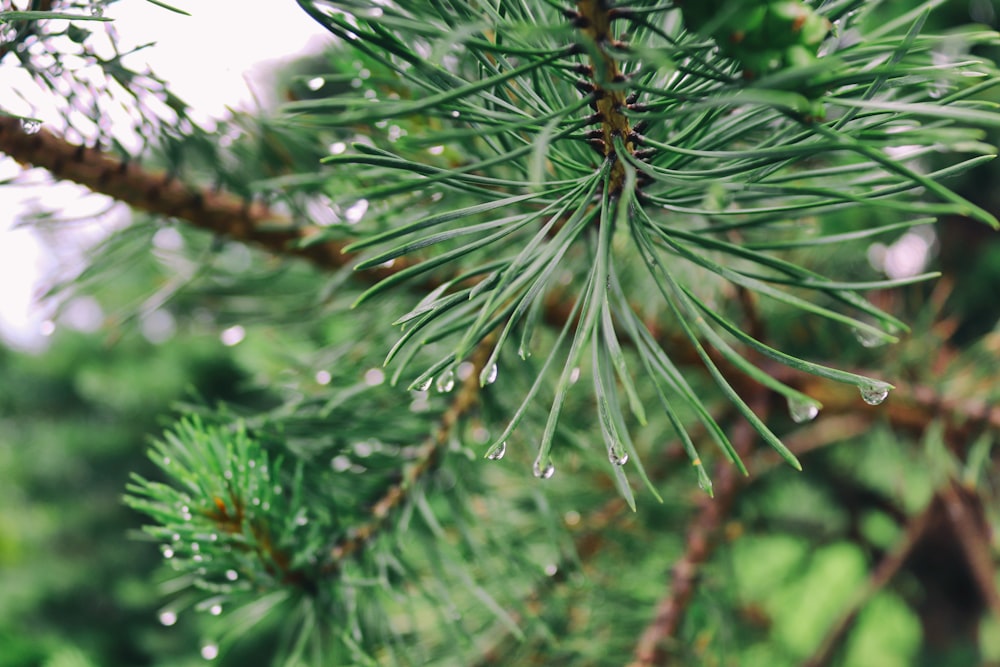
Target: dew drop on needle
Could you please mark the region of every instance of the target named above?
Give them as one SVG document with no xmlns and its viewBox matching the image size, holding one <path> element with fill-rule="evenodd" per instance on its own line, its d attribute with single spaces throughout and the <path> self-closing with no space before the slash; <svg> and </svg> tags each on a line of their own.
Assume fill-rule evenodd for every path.
<svg viewBox="0 0 1000 667">
<path fill-rule="evenodd" d="M 863 386 L 859 387 L 861 396 L 865 403 L 873 406 L 881 404 L 885 399 L 889 392 L 889 386 L 882 384 L 872 384 L 874 385 Z"/>
<path fill-rule="evenodd" d="M 554 465 L 550 462 L 543 467 L 539 462 L 535 462 L 533 469 L 534 476 L 541 479 L 548 479 L 552 477 L 555 471 Z"/>
<path fill-rule="evenodd" d="M 796 423 L 805 423 L 814 420 L 819 412 L 819 408 L 815 404 L 805 401 L 792 398 L 788 398 L 788 408 L 791 419 Z"/>
</svg>

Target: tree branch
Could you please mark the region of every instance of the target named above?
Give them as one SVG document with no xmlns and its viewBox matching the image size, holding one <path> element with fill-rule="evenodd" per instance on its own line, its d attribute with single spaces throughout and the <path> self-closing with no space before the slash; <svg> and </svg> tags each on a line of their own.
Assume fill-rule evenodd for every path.
<svg viewBox="0 0 1000 667">
<path fill-rule="evenodd" d="M 345 266 L 352 257 L 343 253 L 343 245 L 334 241 L 308 243 L 322 231 L 314 225 L 300 225 L 257 202 L 251 203 L 229 193 L 190 187 L 163 171 L 151 171 L 95 148 L 74 144 L 44 127 L 32 134 L 25 133 L 17 118 L 0 116 L 0 150 L 22 165 L 44 168 L 57 178 L 74 182 L 123 202 L 136 209 L 159 215 L 184 219 L 195 226 L 227 238 L 252 244 L 274 253 L 304 257 L 323 269 L 333 269 Z"/>
<path fill-rule="evenodd" d="M 910 520 L 903 535 L 889 553 L 884 556 L 861 589 L 857 591 L 846 609 L 824 638 L 815 654 L 803 663 L 803 667 L 823 667 L 830 664 L 836 654 L 838 648 L 846 637 L 864 605 L 896 575 L 905 564 L 908 556 L 923 536 L 931 522 L 932 514 L 935 510 L 933 501 L 924 511 Z"/>
<path fill-rule="evenodd" d="M 732 509 L 736 498 L 747 481 L 729 461 L 723 461 L 717 466 L 714 476 L 714 497 L 702 496 L 700 508 L 688 524 L 685 552 L 672 568 L 667 595 L 660 600 L 653 619 L 641 635 L 633 652 L 634 659 L 628 667 L 651 667 L 664 664 L 669 652 L 668 642 L 676 636 L 688 605 L 694 596 L 699 570 L 713 554 L 722 525 Z M 738 421 L 734 427 L 732 442 L 738 454 L 742 457 L 748 454 L 757 438 L 757 433 L 747 421 Z M 758 414 L 767 414 L 767 391 L 762 389 L 751 401 L 751 405 Z"/>
<path fill-rule="evenodd" d="M 34 134 L 24 133 L 17 118 L 0 116 L 0 150 L 23 165 L 44 168 L 57 178 L 72 181 L 144 211 L 185 220 L 194 226 L 231 239 L 255 245 L 273 253 L 303 257 L 322 269 L 340 269 L 353 261 L 353 255 L 343 253 L 344 244 L 331 240 L 309 243 L 323 232 L 319 226 L 298 223 L 258 202 L 250 203 L 232 194 L 206 189 L 192 188 L 162 171 L 150 171 L 136 164 L 121 160 L 98 149 L 74 144 L 44 127 Z M 1000 407 L 972 399 L 944 396 L 930 386 L 900 386 L 883 406 L 871 408 L 859 404 L 854 388 L 815 378 L 776 364 L 767 364 L 767 372 L 825 403 L 824 415 L 882 410 L 898 426 L 921 430 L 934 420 L 945 416 L 953 434 L 965 433 L 974 426 L 1000 430 Z M 700 366 L 700 359 L 685 337 L 672 335 L 650 324 L 650 331 L 668 349 L 674 362 Z M 546 321 L 561 327 L 573 307 L 561 299 L 562 294 L 552 294 L 546 300 Z M 365 280 L 373 282 L 398 272 L 409 265 L 400 258 L 391 266 L 364 271 Z M 760 386 L 750 382 L 739 382 L 736 387 L 742 390 Z M 720 358 L 717 363 L 726 375 L 735 375 Z"/>
<path fill-rule="evenodd" d="M 327 571 L 336 570 L 342 561 L 364 548 L 385 525 L 395 509 L 403 504 L 414 485 L 437 466 L 453 430 L 461 418 L 477 405 L 481 388 L 479 382 L 480 372 L 488 359 L 494 342 L 493 337 L 487 337 L 476 350 L 472 358 L 473 370 L 462 382 L 453 400 L 440 419 L 436 431 L 421 446 L 414 463 L 404 472 L 402 480 L 391 486 L 371 508 L 371 520 L 353 530 L 351 535 L 337 544 L 331 551 L 329 561 L 323 568 Z"/>
</svg>

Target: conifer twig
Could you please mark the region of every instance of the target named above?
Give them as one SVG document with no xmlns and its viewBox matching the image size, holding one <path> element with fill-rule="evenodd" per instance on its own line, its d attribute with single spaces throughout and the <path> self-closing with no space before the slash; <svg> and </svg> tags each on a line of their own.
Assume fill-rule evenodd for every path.
<svg viewBox="0 0 1000 667">
<path fill-rule="evenodd" d="M 976 582 L 981 599 L 995 614 L 1000 615 L 1000 599 L 994 577 L 988 531 L 978 497 L 953 481 L 937 492 L 923 511 L 908 522 L 904 533 L 889 553 L 885 555 L 824 638 L 815 654 L 803 663 L 803 667 L 825 667 L 833 662 L 839 648 L 848 635 L 864 605 L 892 580 L 907 563 L 910 556 L 927 535 L 944 523 L 948 524 L 959 544 L 972 578 Z"/>
<path fill-rule="evenodd" d="M 479 381 L 480 372 L 489 356 L 494 341 L 492 335 L 482 341 L 472 357 L 473 370 L 461 383 L 452 402 L 442 415 L 434 434 L 423 443 L 416 457 L 416 462 L 404 472 L 402 480 L 392 485 L 371 508 L 371 520 L 353 530 L 351 535 L 337 544 L 331 551 L 330 559 L 325 568 L 329 570 L 336 569 L 342 561 L 362 549 L 382 529 L 394 510 L 403 504 L 412 488 L 422 477 L 435 468 L 452 432 L 460 419 L 478 404 L 481 387 Z"/>
<path fill-rule="evenodd" d="M 905 563 L 907 558 L 924 534 L 929 526 L 933 504 L 907 523 L 905 532 L 889 553 L 885 555 L 871 573 L 868 580 L 856 594 L 845 610 L 824 638 L 815 654 L 803 663 L 803 667 L 823 667 L 830 664 L 834 657 L 838 648 L 849 632 L 864 605 L 896 575 Z"/>
<path fill-rule="evenodd" d="M 717 467 L 714 476 L 714 497 L 702 496 L 700 508 L 690 520 L 685 541 L 686 545 L 684 553 L 671 569 L 669 591 L 658 604 L 653 618 L 639 638 L 633 653 L 633 660 L 627 667 L 651 667 L 664 664 L 669 651 L 668 642 L 676 636 L 686 609 L 694 595 L 700 568 L 713 554 L 721 527 L 732 508 L 736 497 L 744 485 L 744 479 L 736 468 L 725 461 Z M 741 458 L 749 451 L 757 433 L 748 423 L 741 421 L 735 425 L 732 441 Z"/>
<path fill-rule="evenodd" d="M 688 525 L 684 555 L 672 566 L 668 593 L 659 602 L 653 619 L 640 636 L 633 653 L 634 659 L 628 667 L 650 667 L 663 664 L 669 653 L 668 641 L 676 636 L 687 607 L 694 596 L 700 567 L 711 558 L 724 522 L 734 505 L 737 496 L 747 481 L 729 461 L 721 461 L 716 469 L 714 495 L 701 497 L 699 512 L 695 513 Z M 758 433 L 746 420 L 740 420 L 734 428 L 732 443 L 739 458 L 746 458 L 752 450 Z M 759 315 L 755 300 L 740 287 L 741 305 L 745 319 L 758 335 L 764 335 L 763 322 Z M 755 384 L 748 403 L 753 411 L 765 419 L 769 411 L 770 390 Z"/>
<path fill-rule="evenodd" d="M 136 209 L 160 215 L 182 219 L 195 226 L 234 240 L 250 243 L 272 252 L 303 257 L 324 268 L 341 268 L 352 258 L 342 252 L 343 246 L 335 241 L 307 243 L 321 231 L 313 225 L 300 225 L 259 202 L 248 202 L 230 193 L 192 187 L 161 171 L 152 171 L 98 149 L 76 144 L 44 127 L 31 134 L 25 132 L 17 118 L 0 115 L 0 150 L 22 165 L 44 168 L 57 178 L 74 182 L 123 202 Z"/>
<path fill-rule="evenodd" d="M 186 221 L 194 226 L 231 239 L 252 244 L 277 254 L 303 257 L 322 269 L 339 269 L 350 263 L 355 256 L 343 252 L 344 244 L 332 240 L 310 243 L 321 231 L 316 225 L 296 223 L 259 202 L 250 203 L 230 193 L 192 187 L 161 171 L 152 171 L 98 149 L 75 144 L 44 127 L 34 134 L 25 133 L 17 118 L 0 116 L 0 151 L 23 165 L 44 168 L 57 178 L 74 182 L 123 202 L 137 209 Z M 1000 406 L 958 397 L 946 397 L 929 385 L 896 389 L 883 409 L 896 424 L 922 429 L 934 419 L 945 417 L 953 428 L 963 430 L 977 425 L 1000 431 Z M 818 397 L 825 405 L 825 414 L 855 411 L 858 407 L 855 391 L 832 391 L 830 382 L 814 378 L 801 379 L 801 373 L 778 365 L 769 365 L 768 372 L 777 378 L 796 384 L 806 393 Z M 648 327 L 656 339 L 669 344 L 673 361 L 687 365 L 700 366 L 699 358 L 685 337 L 672 335 L 649 323 Z M 546 301 L 546 322 L 562 326 L 573 307 L 554 295 Z M 409 264 L 399 257 L 393 266 L 364 271 L 365 280 L 374 281 L 398 272 Z M 723 359 L 713 359 L 728 376 Z"/>
</svg>

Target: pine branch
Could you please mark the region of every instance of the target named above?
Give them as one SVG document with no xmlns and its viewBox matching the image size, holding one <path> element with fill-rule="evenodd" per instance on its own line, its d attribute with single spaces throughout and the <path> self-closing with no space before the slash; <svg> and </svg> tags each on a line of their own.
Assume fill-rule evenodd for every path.
<svg viewBox="0 0 1000 667">
<path fill-rule="evenodd" d="M 478 404 L 481 387 L 478 378 L 491 350 L 492 339 L 487 339 L 478 348 L 472 358 L 473 369 L 463 381 L 452 402 L 442 415 L 435 433 L 421 446 L 414 463 L 405 472 L 401 481 L 390 487 L 372 507 L 370 521 L 354 530 L 351 536 L 343 540 L 332 549 L 329 562 L 325 567 L 326 571 L 336 570 L 342 561 L 359 551 L 379 533 L 395 510 L 405 502 L 409 492 L 418 481 L 435 468 L 458 421 Z"/>
<path fill-rule="evenodd" d="M 189 187 L 165 172 L 150 171 L 137 164 L 122 160 L 98 149 L 74 144 L 44 127 L 34 134 L 25 132 L 16 118 L 0 116 L 0 150 L 23 165 L 44 168 L 58 178 L 72 181 L 146 212 L 182 219 L 197 227 L 234 240 L 250 243 L 274 253 L 303 257 L 323 269 L 338 269 L 352 261 L 353 256 L 343 252 L 344 244 L 331 240 L 310 244 L 309 240 L 320 232 L 320 228 L 310 225 L 299 225 L 258 202 L 251 203 L 227 193 Z M 927 385 L 898 390 L 888 406 L 889 417 L 895 423 L 923 430 L 933 417 L 947 416 L 952 427 L 964 432 L 978 425 L 1000 431 L 1000 407 L 980 401 L 942 396 Z M 803 392 L 822 399 L 827 414 L 858 410 L 853 392 L 838 391 L 828 383 L 810 377 L 802 388 Z M 686 338 L 658 329 L 654 323 L 647 323 L 647 327 L 677 363 L 700 365 L 698 356 Z M 562 326 L 572 313 L 573 305 L 554 292 L 546 301 L 546 321 L 553 326 Z M 407 266 L 404 258 L 399 258 L 394 265 L 365 271 L 366 278 L 375 281 L 396 273 Z M 778 379 L 801 376 L 796 372 L 775 364 L 769 371 Z M 724 360 L 713 354 L 713 360 L 730 376 Z M 623 335 L 621 342 L 628 345 L 634 341 Z"/>
<path fill-rule="evenodd" d="M 664 664 L 670 652 L 669 643 L 677 635 L 687 607 L 695 594 L 700 569 L 713 555 L 723 523 L 733 508 L 736 498 L 747 482 L 734 466 L 722 462 L 717 468 L 714 477 L 714 497 L 702 496 L 699 510 L 688 523 L 685 552 L 671 569 L 669 592 L 658 604 L 653 619 L 640 636 L 628 667 L 651 667 Z M 756 432 L 748 423 L 740 421 L 736 424 L 732 441 L 741 457 L 747 455 L 756 439 Z M 755 408 L 766 409 L 764 402 L 757 400 Z"/>
<path fill-rule="evenodd" d="M 839 649 L 847 638 L 864 606 L 905 567 L 911 555 L 928 534 L 943 524 L 949 524 L 960 545 L 968 568 L 978 587 L 981 598 L 995 614 L 1000 615 L 1000 597 L 995 583 L 988 534 L 979 499 L 954 482 L 950 482 L 933 496 L 926 508 L 907 522 L 905 531 L 890 552 L 886 554 L 872 572 L 867 582 L 857 591 L 845 610 L 827 633 L 814 655 L 804 662 L 802 667 L 825 667 L 833 663 Z"/>
<path fill-rule="evenodd" d="M 44 127 L 32 134 L 24 131 L 18 118 L 0 116 L 0 151 L 24 166 L 45 169 L 59 179 L 73 182 L 124 203 L 135 209 L 162 216 L 175 218 L 225 238 L 254 245 L 274 254 L 304 258 L 322 270 L 342 269 L 353 261 L 357 255 L 343 251 L 347 244 L 332 240 L 310 242 L 323 231 L 315 225 L 298 223 L 259 202 L 251 203 L 233 194 L 185 184 L 167 172 L 146 169 L 139 163 L 120 159 L 98 148 L 75 144 Z M 685 337 L 663 329 L 653 322 L 646 322 L 647 328 L 677 362 L 686 365 L 699 363 L 698 356 Z M 544 321 L 555 328 L 561 328 L 572 315 L 574 302 L 564 291 L 554 291 L 546 296 Z M 390 266 L 381 266 L 358 272 L 365 282 L 374 283 L 398 273 L 412 264 L 402 256 Z M 439 280 L 428 279 L 420 284 L 422 289 L 432 289 L 440 284 Z M 623 345 L 634 343 L 626 336 L 622 336 Z M 717 359 L 724 367 L 726 361 Z"/>
<path fill-rule="evenodd" d="M 0 116 L 0 153 L 5 153 L 22 165 L 46 168 L 55 178 L 71 181 L 127 204 L 133 208 L 162 216 L 182 219 L 195 226 L 227 238 L 252 244 L 274 253 L 304 257 L 323 269 L 335 269 L 345 266 L 353 257 L 343 254 L 343 245 L 335 241 L 310 244 L 309 240 L 319 233 L 319 228 L 311 225 L 300 225 L 259 202 L 248 202 L 232 194 L 188 186 L 167 172 L 147 170 L 138 164 L 117 158 L 102 150 L 72 143 L 44 127 L 32 134 L 25 132 L 16 118 Z"/>
<path fill-rule="evenodd" d="M 824 667 L 830 664 L 836 656 L 836 652 L 848 635 L 864 605 L 877 593 L 889 583 L 905 564 L 907 558 L 926 532 L 929 525 L 932 507 L 928 507 L 924 512 L 914 517 L 907 523 L 905 532 L 889 553 L 885 555 L 872 572 L 861 590 L 857 592 L 852 600 L 824 638 L 815 654 L 803 663 L 801 667 Z"/>
</svg>

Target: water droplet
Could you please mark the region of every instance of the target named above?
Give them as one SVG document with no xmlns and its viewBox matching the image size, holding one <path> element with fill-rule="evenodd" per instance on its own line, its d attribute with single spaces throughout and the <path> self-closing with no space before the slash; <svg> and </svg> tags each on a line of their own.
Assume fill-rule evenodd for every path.
<svg viewBox="0 0 1000 667">
<path fill-rule="evenodd" d="M 372 368 L 367 370 L 364 376 L 365 383 L 369 386 L 377 386 L 382 384 L 385 380 L 385 374 L 380 368 Z"/>
<path fill-rule="evenodd" d="M 629 458 L 628 453 L 621 451 L 617 448 L 609 448 L 609 459 L 612 464 L 619 466 L 624 466 L 628 462 Z"/>
<path fill-rule="evenodd" d="M 225 574 L 226 579 L 230 581 L 236 581 L 238 578 L 238 572 L 232 569 L 228 569 Z"/>
<path fill-rule="evenodd" d="M 90 7 L 90 14 L 95 17 L 103 17 L 105 10 L 105 4 L 103 0 L 99 0 L 92 3 Z"/>
<path fill-rule="evenodd" d="M 417 386 L 417 391 L 425 392 L 428 391 L 431 385 L 432 379 L 428 377 L 427 379 L 426 379 Z"/>
<path fill-rule="evenodd" d="M 201 655 L 203 659 L 208 660 L 214 660 L 218 655 L 219 651 L 219 647 L 215 644 L 205 644 L 201 649 Z"/>
<path fill-rule="evenodd" d="M 886 340 L 875 333 L 870 331 L 858 329 L 853 329 L 854 336 L 861 345 L 866 348 L 874 348 L 887 344 Z"/>
<path fill-rule="evenodd" d="M 295 520 L 296 525 L 300 526 L 304 526 L 308 523 L 308 519 L 306 515 L 302 514 L 297 516 Z"/>
<path fill-rule="evenodd" d="M 796 423 L 804 423 L 812 420 L 819 414 L 819 408 L 813 403 L 789 397 L 787 401 L 788 408 L 791 419 Z"/>
<path fill-rule="evenodd" d="M 451 111 L 451 115 L 453 118 L 457 118 L 460 117 L 460 111 L 456 110 Z"/>
<path fill-rule="evenodd" d="M 345 221 L 349 224 L 354 225 L 361 221 L 368 209 L 370 203 L 365 199 L 360 199 L 345 210 L 344 213 Z"/>
<path fill-rule="evenodd" d="M 506 452 L 507 445 L 506 441 L 503 441 L 498 448 L 486 457 L 490 460 L 499 460 L 503 458 Z"/>
<path fill-rule="evenodd" d="M 705 474 L 699 474 L 698 479 L 698 484 L 699 488 L 710 496 L 714 495 L 713 494 L 713 485 L 710 478 Z"/>
<path fill-rule="evenodd" d="M 558 567 L 555 563 L 551 563 L 546 565 L 544 570 L 546 575 L 551 577 L 556 575 L 558 572 Z"/>
<path fill-rule="evenodd" d="M 554 465 L 550 462 L 543 467 L 541 466 L 540 462 L 536 461 L 533 467 L 533 473 L 536 478 L 544 479 L 548 479 L 552 477 L 555 471 Z"/>
<path fill-rule="evenodd" d="M 172 626 L 176 623 L 178 618 L 176 613 L 172 611 L 167 610 L 160 613 L 158 618 L 160 623 L 165 626 Z"/>
<path fill-rule="evenodd" d="M 20 122 L 22 130 L 27 134 L 32 135 L 38 133 L 41 128 L 41 122 L 34 119 L 22 118 Z"/>
<path fill-rule="evenodd" d="M 234 325 L 223 330 L 220 334 L 220 339 L 223 344 L 230 347 L 237 345 L 245 338 L 246 334 L 245 328 L 239 325 Z"/>
<path fill-rule="evenodd" d="M 498 376 L 498 366 L 494 363 L 489 369 L 486 375 L 485 380 L 485 384 L 491 384 L 495 382 Z"/>
<path fill-rule="evenodd" d="M 175 552 L 172 548 L 168 547 L 163 547 L 162 552 L 164 558 L 168 559 L 173 558 Z"/>
<path fill-rule="evenodd" d="M 190 546 L 191 551 L 196 552 L 200 551 L 200 546 L 197 542 L 193 542 Z"/>
<path fill-rule="evenodd" d="M 453 389 L 455 384 L 454 373 L 451 369 L 446 370 L 437 378 L 436 385 L 438 392 L 445 393 L 449 392 Z"/>
<path fill-rule="evenodd" d="M 164 457 L 162 463 L 163 466 L 169 466 L 171 463 L 171 458 L 169 457 Z"/>
<path fill-rule="evenodd" d="M 858 387 L 862 398 L 868 405 L 878 405 L 882 403 L 888 395 L 890 387 L 884 383 L 879 383 Z"/>
<path fill-rule="evenodd" d="M 210 607 L 209 612 L 212 616 L 217 616 L 221 615 L 222 611 L 222 606 L 219 604 L 215 604 Z"/>
</svg>

